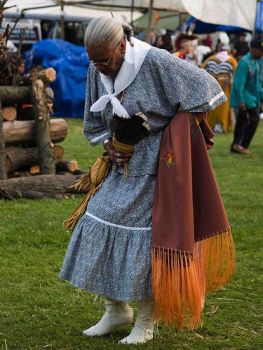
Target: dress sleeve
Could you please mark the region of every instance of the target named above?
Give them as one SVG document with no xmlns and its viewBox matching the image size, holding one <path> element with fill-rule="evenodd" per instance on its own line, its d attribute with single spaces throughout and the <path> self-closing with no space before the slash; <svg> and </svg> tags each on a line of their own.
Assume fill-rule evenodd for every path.
<svg viewBox="0 0 263 350">
<path fill-rule="evenodd" d="M 85 137 L 87 138 L 91 145 L 95 146 L 96 145 L 103 142 L 111 136 L 107 125 L 102 115 L 102 112 L 91 112 L 90 109 L 91 105 L 99 98 L 98 93 L 98 76 L 94 67 L 90 64 L 88 72 L 86 91 L 86 98 L 85 103 L 84 116 L 83 129 Z"/>
<path fill-rule="evenodd" d="M 226 100 L 226 97 L 219 84 L 214 77 L 213 77 L 203 69 L 195 66 L 168 53 L 162 53 L 156 61 L 155 66 L 157 65 L 158 78 L 162 86 L 163 91 L 171 106 L 175 108 L 175 111 L 200 112 L 206 112 L 215 108 Z"/>
</svg>

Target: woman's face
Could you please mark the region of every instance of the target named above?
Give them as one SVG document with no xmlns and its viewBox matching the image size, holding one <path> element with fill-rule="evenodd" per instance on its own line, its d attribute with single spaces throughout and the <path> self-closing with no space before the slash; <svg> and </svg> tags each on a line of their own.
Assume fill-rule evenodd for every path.
<svg viewBox="0 0 263 350">
<path fill-rule="evenodd" d="M 103 46 L 96 46 L 87 45 L 87 50 L 89 57 L 91 61 L 95 66 L 97 70 L 99 70 L 102 74 L 112 76 L 116 76 L 120 69 L 124 59 L 126 44 L 125 39 L 122 39 L 115 48 L 111 48 Z"/>
</svg>

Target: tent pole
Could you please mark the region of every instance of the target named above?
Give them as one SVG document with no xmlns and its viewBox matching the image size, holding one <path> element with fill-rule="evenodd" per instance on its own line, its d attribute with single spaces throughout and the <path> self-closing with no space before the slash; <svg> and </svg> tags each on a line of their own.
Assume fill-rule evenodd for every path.
<svg viewBox="0 0 263 350">
<path fill-rule="evenodd" d="M 131 25 L 133 28 L 133 22 L 134 8 L 134 0 L 131 0 Z"/>
<path fill-rule="evenodd" d="M 152 20 L 153 10 L 153 6 L 154 0 L 150 0 L 149 9 L 148 13 L 149 13 L 148 23 L 146 35 L 146 42 L 149 43 L 150 43 L 150 36 L 152 29 Z"/>
<path fill-rule="evenodd" d="M 64 1 L 62 0 L 60 0 L 61 12 L 61 39 L 65 40 L 65 24 L 64 9 Z"/>
</svg>

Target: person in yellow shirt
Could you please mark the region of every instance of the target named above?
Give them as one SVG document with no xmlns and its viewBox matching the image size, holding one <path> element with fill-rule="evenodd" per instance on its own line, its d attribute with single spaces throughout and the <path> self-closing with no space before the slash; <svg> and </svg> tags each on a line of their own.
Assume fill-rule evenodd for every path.
<svg viewBox="0 0 263 350">
<path fill-rule="evenodd" d="M 227 97 L 227 101 L 226 101 L 208 114 L 208 122 L 211 128 L 215 129 L 216 124 L 220 124 L 220 128 L 221 128 L 223 132 L 227 132 L 232 131 L 233 128 L 232 115 L 230 107 L 230 95 L 233 77 L 237 66 L 237 62 L 230 52 L 229 46 L 225 44 L 219 45 L 219 51 L 210 57 L 202 64 L 201 68 L 203 68 L 209 73 L 216 78 L 225 94 Z"/>
</svg>

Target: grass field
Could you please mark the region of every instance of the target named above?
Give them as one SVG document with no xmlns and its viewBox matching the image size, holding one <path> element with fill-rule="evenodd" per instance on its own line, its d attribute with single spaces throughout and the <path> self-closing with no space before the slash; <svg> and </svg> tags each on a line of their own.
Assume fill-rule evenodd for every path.
<svg viewBox="0 0 263 350">
<path fill-rule="evenodd" d="M 94 296 L 74 288 L 67 283 L 59 280 L 58 275 L 71 233 L 63 230 L 62 222 L 80 199 L 56 200 L 34 200 L 0 201 L 0 350 L 33 350 L 122 349 L 148 349 L 161 350 L 180 349 L 203 350 L 210 349 L 221 350 L 226 349 L 247 350 L 263 349 L 263 269 L 262 264 L 263 224 L 263 127 L 262 121 L 251 147 L 252 154 L 248 157 L 229 153 L 230 135 L 218 135 L 215 139 L 216 143 L 210 154 L 231 224 L 236 245 L 237 257 L 236 273 L 231 282 L 222 291 L 208 295 L 203 317 L 203 326 L 194 332 L 179 332 L 159 326 L 159 334 L 152 342 L 138 346 L 120 346 L 116 342 L 127 334 L 131 327 L 125 327 L 108 336 L 100 338 L 88 339 L 81 335 L 82 330 L 93 324 L 102 314 L 102 304 L 93 302 Z M 69 135 L 63 143 L 66 159 L 77 159 L 81 168 L 86 170 L 101 151 L 101 148 L 91 149 L 82 136 L 82 122 L 78 120 L 69 120 L 70 130 Z"/>
</svg>

